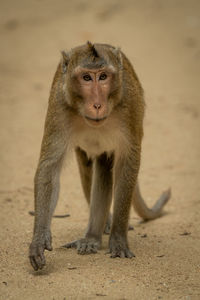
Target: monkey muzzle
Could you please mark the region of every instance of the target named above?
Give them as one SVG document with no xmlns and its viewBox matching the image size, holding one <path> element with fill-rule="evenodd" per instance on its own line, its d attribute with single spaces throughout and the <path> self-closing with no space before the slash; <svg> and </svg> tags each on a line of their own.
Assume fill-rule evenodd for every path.
<svg viewBox="0 0 200 300">
<path fill-rule="evenodd" d="M 107 118 L 107 116 L 102 117 L 98 117 L 94 118 L 87 116 L 85 116 L 86 123 L 91 126 L 96 126 L 94 127 L 100 126 L 105 123 L 105 122 Z"/>
</svg>

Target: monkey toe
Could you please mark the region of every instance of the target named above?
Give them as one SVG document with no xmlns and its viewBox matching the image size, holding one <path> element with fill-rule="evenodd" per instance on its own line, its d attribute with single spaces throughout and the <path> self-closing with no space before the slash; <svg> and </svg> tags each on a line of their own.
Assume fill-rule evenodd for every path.
<svg viewBox="0 0 200 300">
<path fill-rule="evenodd" d="M 61 246 L 61 248 L 77 248 L 77 246 L 78 240 L 74 240 L 76 241 L 73 241 L 64 245 Z"/>
<path fill-rule="evenodd" d="M 98 244 L 95 242 L 86 241 L 82 243 L 81 242 L 78 249 L 76 250 L 78 250 L 78 254 L 88 254 L 97 253 L 98 248 Z"/>
<path fill-rule="evenodd" d="M 84 239 L 77 240 L 66 244 L 61 247 L 68 248 L 76 248 L 78 253 L 78 254 L 82 255 L 96 253 L 100 246 L 100 242 L 96 240 L 92 239 L 82 238 Z"/>
<path fill-rule="evenodd" d="M 84 255 L 85 254 L 92 254 L 97 253 L 97 249 L 98 250 L 100 246 L 100 242 L 94 239 L 85 238 L 80 240 L 79 239 L 77 250 L 78 254 Z"/>
<path fill-rule="evenodd" d="M 131 258 L 136 256 L 130 251 L 126 241 L 125 241 L 121 238 L 115 239 L 111 237 L 110 242 L 110 257 L 113 258 L 119 257 L 122 258 Z"/>
<path fill-rule="evenodd" d="M 123 258 L 131 258 L 136 256 L 127 248 L 125 249 L 115 249 L 111 251 L 111 256 L 109 257 L 114 258 L 118 257 Z"/>
</svg>

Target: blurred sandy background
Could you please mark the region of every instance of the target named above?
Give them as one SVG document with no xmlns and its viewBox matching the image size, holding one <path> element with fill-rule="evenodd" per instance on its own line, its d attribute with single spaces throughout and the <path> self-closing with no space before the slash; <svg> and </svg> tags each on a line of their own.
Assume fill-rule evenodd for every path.
<svg viewBox="0 0 200 300">
<path fill-rule="evenodd" d="M 75 299 L 185 299 L 200 299 L 200 91 L 200 0 L 163 0 L 125 1 L 47 0 L 0 0 L 0 171 L 0 299 L 50 299 L 54 300 Z M 27 257 L 29 244 L 32 236 L 33 218 L 27 212 L 33 208 L 33 178 L 37 163 L 51 82 L 60 56 L 60 50 L 69 49 L 87 41 L 104 42 L 121 47 L 133 64 L 145 90 L 147 107 L 140 179 L 142 191 L 150 206 L 162 190 L 171 185 L 173 196 L 166 208 L 167 214 L 162 218 L 146 224 L 139 224 L 139 219 L 132 210 L 130 222 L 136 230 L 129 232 L 130 247 L 137 256 L 133 259 L 111 259 L 106 255 L 108 236 L 103 238 L 103 248 L 97 255 L 79 256 L 72 250 L 60 250 L 59 246 L 82 235 L 87 224 L 88 212 L 87 206 L 83 198 L 76 165 L 72 156 L 68 161 L 62 175 L 62 187 L 56 213 L 70 213 L 70 219 L 54 219 L 52 226 L 54 251 L 46 254 L 47 266 L 44 270 L 36 273 L 32 270 Z"/>
</svg>

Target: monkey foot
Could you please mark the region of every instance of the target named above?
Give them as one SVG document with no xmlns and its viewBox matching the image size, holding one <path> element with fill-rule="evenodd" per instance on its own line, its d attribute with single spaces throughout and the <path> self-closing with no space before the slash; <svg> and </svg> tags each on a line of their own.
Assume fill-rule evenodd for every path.
<svg viewBox="0 0 200 300">
<path fill-rule="evenodd" d="M 136 256 L 131 252 L 126 244 L 126 243 L 123 242 L 118 240 L 110 240 L 110 249 L 109 253 L 111 254 L 110 257 L 113 258 L 119 257 L 122 258 L 131 258 Z"/>
<path fill-rule="evenodd" d="M 127 248 L 123 249 L 119 248 L 121 247 L 116 247 L 116 248 L 111 250 L 109 253 L 111 254 L 110 257 L 113 258 L 119 257 L 122 258 L 131 258 L 136 256 Z"/>
<path fill-rule="evenodd" d="M 91 239 L 87 238 L 83 238 L 83 239 L 73 241 L 62 246 L 64 248 L 76 248 L 78 253 L 82 255 L 87 254 L 97 253 L 97 251 L 100 247 L 100 241 L 97 240 L 93 238 Z"/>
</svg>

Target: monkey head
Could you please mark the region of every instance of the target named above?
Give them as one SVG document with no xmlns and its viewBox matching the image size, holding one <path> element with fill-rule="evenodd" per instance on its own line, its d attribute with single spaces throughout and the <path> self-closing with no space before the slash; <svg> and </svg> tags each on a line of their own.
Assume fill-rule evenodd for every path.
<svg viewBox="0 0 200 300">
<path fill-rule="evenodd" d="M 122 69 L 121 55 L 120 50 L 110 46 L 109 48 L 102 44 L 91 44 L 89 41 L 87 44 L 73 49 L 68 53 L 62 51 L 62 60 L 61 64 L 62 72 L 64 77 L 63 86 L 65 100 L 70 107 L 81 117 L 85 120 L 88 125 L 98 127 L 104 123 L 121 101 Z"/>
</svg>

